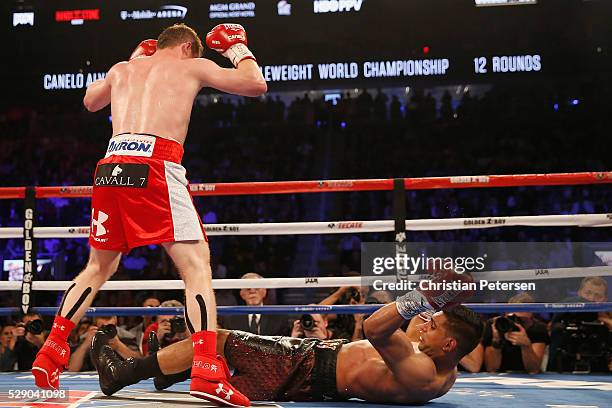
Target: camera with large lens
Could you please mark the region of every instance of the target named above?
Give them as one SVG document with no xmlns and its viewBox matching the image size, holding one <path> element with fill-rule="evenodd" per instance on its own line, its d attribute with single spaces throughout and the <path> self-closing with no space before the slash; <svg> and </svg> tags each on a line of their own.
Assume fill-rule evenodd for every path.
<svg viewBox="0 0 612 408">
<path fill-rule="evenodd" d="M 187 330 L 185 318 L 178 316 L 172 317 L 174 318 L 169 319 L 169 321 L 171 328 L 170 332 L 165 334 L 164 338 L 169 338 L 174 337 L 175 334 L 179 333 L 183 333 Z"/>
<path fill-rule="evenodd" d="M 303 330 L 312 330 L 316 325 L 316 324 L 312 316 L 313 315 L 305 314 L 301 316 L 300 321 L 300 325 Z"/>
<path fill-rule="evenodd" d="M 521 330 L 516 324 L 523 324 L 521 318 L 515 315 L 511 314 L 507 316 L 501 316 L 496 319 L 494 324 L 497 330 L 502 336 L 506 333 L 511 332 L 517 332 Z"/>
<path fill-rule="evenodd" d="M 32 320 L 25 324 L 25 328 L 26 332 L 28 332 L 34 335 L 38 335 L 42 333 L 44 325 L 42 320 L 40 319 L 34 319 L 36 320 Z"/>
<path fill-rule="evenodd" d="M 99 330 L 103 332 L 109 339 L 112 339 L 117 336 L 117 329 L 116 325 L 112 324 L 108 324 L 100 327 Z"/>
</svg>

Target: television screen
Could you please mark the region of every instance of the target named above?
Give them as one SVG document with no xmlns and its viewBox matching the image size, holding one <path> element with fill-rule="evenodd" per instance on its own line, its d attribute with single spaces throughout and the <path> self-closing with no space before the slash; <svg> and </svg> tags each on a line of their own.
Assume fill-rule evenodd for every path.
<svg viewBox="0 0 612 408">
<path fill-rule="evenodd" d="M 3 271 L 8 277 L 8 281 L 21 281 L 23 277 L 23 259 L 9 259 L 3 261 Z M 37 272 L 41 272 L 44 265 L 52 264 L 52 259 L 37 259 Z"/>
</svg>

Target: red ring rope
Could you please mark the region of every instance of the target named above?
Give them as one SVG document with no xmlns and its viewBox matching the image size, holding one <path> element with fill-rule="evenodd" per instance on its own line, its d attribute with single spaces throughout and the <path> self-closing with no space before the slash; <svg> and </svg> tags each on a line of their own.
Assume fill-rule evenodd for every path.
<svg viewBox="0 0 612 408">
<path fill-rule="evenodd" d="M 409 178 L 405 178 L 404 182 L 406 190 L 508 187 L 539 186 L 605 184 L 612 183 L 612 172 L 591 172 L 511 175 L 465 176 Z M 340 180 L 253 182 L 191 184 L 190 188 L 193 196 L 210 196 L 264 194 L 311 193 L 332 192 L 361 191 L 388 191 L 393 190 L 393 179 L 369 179 L 365 180 Z M 91 197 L 92 186 L 64 186 L 62 187 L 36 187 L 36 198 L 65 197 Z M 0 191 L 0 199 L 8 199 L 25 198 L 25 187 L 2 187 Z"/>
</svg>

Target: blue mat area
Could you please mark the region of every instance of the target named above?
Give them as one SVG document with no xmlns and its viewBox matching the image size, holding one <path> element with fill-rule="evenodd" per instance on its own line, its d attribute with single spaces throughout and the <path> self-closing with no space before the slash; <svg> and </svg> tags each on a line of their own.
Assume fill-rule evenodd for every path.
<svg viewBox="0 0 612 408">
<path fill-rule="evenodd" d="M 430 408 L 473 407 L 485 408 L 504 406 L 515 408 L 524 407 L 559 408 L 605 408 L 612 407 L 612 375 L 573 375 L 543 374 L 535 376 L 512 374 L 461 374 L 455 385 L 448 394 L 427 404 Z M 212 406 L 203 401 L 188 396 L 188 383 L 177 384 L 163 392 L 156 392 L 151 381 L 145 381 L 127 388 L 111 397 L 106 397 L 99 391 L 96 373 L 62 374 L 62 387 L 69 388 L 70 400 L 61 402 L 41 399 L 19 400 L 8 398 L 10 390 L 35 390 L 32 377 L 26 373 L 0 373 L 0 407 L 26 407 L 65 408 L 90 407 L 207 407 Z M 293 408 L 310 407 L 389 407 L 384 405 L 370 404 L 355 400 L 341 403 L 273 403 L 269 402 L 253 403 L 259 407 L 289 407 Z"/>
</svg>

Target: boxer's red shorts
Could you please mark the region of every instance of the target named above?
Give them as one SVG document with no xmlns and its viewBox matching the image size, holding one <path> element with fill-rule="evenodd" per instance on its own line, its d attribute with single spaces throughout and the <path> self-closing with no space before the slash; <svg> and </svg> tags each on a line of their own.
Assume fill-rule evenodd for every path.
<svg viewBox="0 0 612 408">
<path fill-rule="evenodd" d="M 185 168 L 180 164 L 183 154 L 182 145 L 173 140 L 143 134 L 121 134 L 111 138 L 105 157 L 98 162 L 95 175 L 92 199 L 92 217 L 89 243 L 93 248 L 126 252 L 135 247 L 166 242 L 207 239 L 189 191 Z"/>
</svg>

